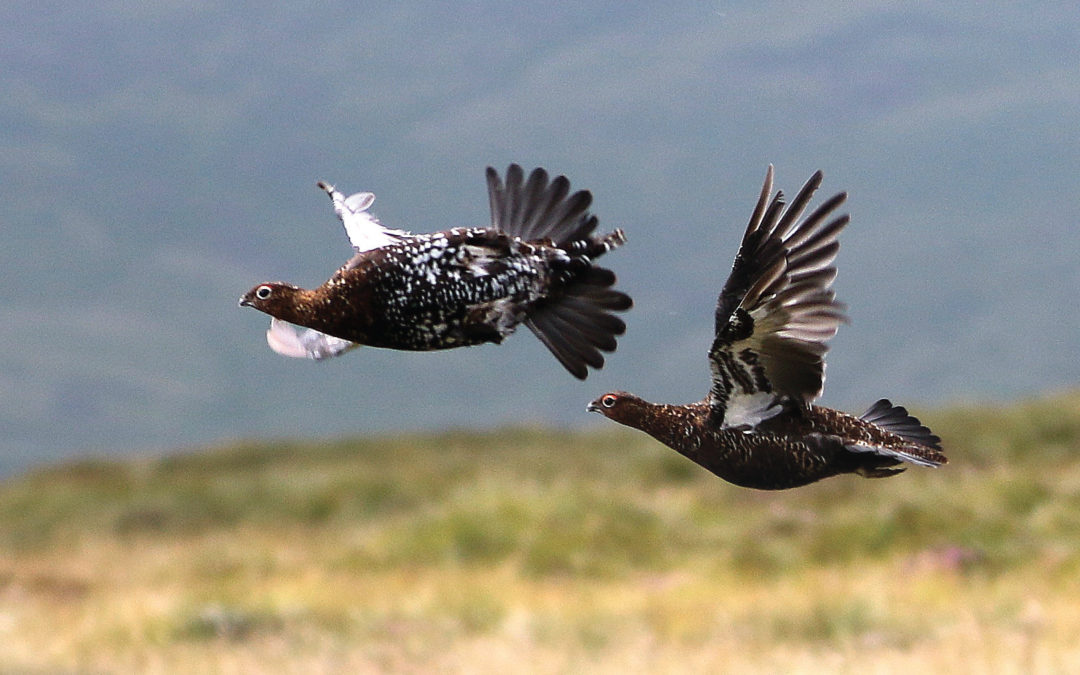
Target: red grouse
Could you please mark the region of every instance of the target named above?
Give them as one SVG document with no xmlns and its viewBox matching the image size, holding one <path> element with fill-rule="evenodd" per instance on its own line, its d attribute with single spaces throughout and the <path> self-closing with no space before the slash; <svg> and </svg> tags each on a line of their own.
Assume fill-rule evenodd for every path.
<svg viewBox="0 0 1080 675">
<path fill-rule="evenodd" d="M 859 417 L 812 404 L 823 390 L 826 344 L 846 317 L 830 286 L 837 273 L 832 264 L 839 247 L 837 236 L 848 222 L 848 215 L 829 216 L 847 198 L 844 192 L 832 197 L 803 219 L 801 215 L 823 179 L 820 171 L 814 174 L 787 208 L 781 192 L 771 199 L 773 172 L 771 165 L 729 277 L 719 296 L 715 319 L 715 338 L 709 353 L 712 376 L 711 390 L 703 401 L 687 405 L 653 404 L 627 392 L 610 392 L 589 403 L 588 410 L 641 430 L 729 482 L 753 489 L 784 489 L 805 485 L 837 474 L 854 473 L 867 477 L 887 477 L 900 472 L 904 462 L 933 467 L 947 463 L 938 438 L 904 409 L 882 398 Z"/>
<path fill-rule="evenodd" d="M 596 237 L 597 218 L 588 212 L 592 197 L 587 190 L 570 194 L 570 183 L 563 175 L 550 180 L 546 171 L 537 167 L 526 180 L 520 166 L 513 164 L 507 169 L 505 186 L 494 168 L 486 169 L 491 213 L 491 227 L 456 228 L 427 235 L 388 229 L 366 211 L 375 199 L 369 192 L 345 196 L 326 183 L 319 184 L 330 196 L 356 254 L 319 287 L 310 291 L 280 282 L 258 284 L 242 297 L 239 305 L 253 307 L 274 317 L 266 337 L 272 349 L 287 356 L 323 359 L 362 345 L 412 351 L 438 350 L 504 340 L 523 321 L 573 376 L 584 380 L 590 366 L 599 369 L 605 364 L 601 351 L 613 352 L 626 324 L 611 312 L 627 310 L 633 303 L 627 295 L 614 289 L 615 275 L 592 261 L 626 241 L 622 230 Z M 290 323 L 307 328 L 298 332 Z"/>
</svg>

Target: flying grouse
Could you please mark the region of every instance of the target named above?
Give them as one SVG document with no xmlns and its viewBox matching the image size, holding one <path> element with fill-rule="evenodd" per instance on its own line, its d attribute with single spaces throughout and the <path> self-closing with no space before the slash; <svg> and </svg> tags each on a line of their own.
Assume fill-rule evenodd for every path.
<svg viewBox="0 0 1080 675">
<path fill-rule="evenodd" d="M 859 417 L 812 404 L 823 390 L 826 343 L 845 319 L 844 306 L 835 300 L 831 284 L 837 272 L 832 264 L 839 247 L 836 238 L 848 221 L 848 215 L 829 216 L 847 198 L 844 192 L 832 197 L 803 219 L 801 215 L 823 178 L 820 171 L 814 174 L 787 208 L 781 192 L 771 199 L 773 172 L 771 165 L 728 279 L 719 296 L 715 319 L 715 338 L 709 353 L 712 376 L 711 390 L 703 401 L 687 405 L 653 404 L 627 392 L 609 392 L 591 402 L 586 409 L 647 433 L 730 483 L 750 488 L 781 489 L 796 487 L 841 473 L 856 473 L 866 477 L 887 477 L 902 471 L 901 462 L 933 467 L 946 463 L 938 438 L 904 409 L 882 398 Z"/>
<path fill-rule="evenodd" d="M 345 196 L 329 184 L 318 183 L 329 195 L 356 253 L 321 286 L 310 291 L 280 282 L 259 283 L 242 297 L 239 305 L 253 307 L 274 317 L 266 337 L 272 349 L 285 356 L 319 359 L 335 356 L 361 345 L 413 351 L 438 350 L 504 340 L 523 321 L 572 375 L 584 380 L 590 367 L 601 368 L 605 362 L 601 351 L 613 352 L 626 324 L 612 313 L 632 307 L 631 297 L 614 289 L 615 275 L 592 261 L 626 241 L 621 229 L 601 237 L 593 234 L 599 221 L 587 211 L 592 199 L 588 190 L 570 194 L 570 183 L 563 175 L 550 180 L 546 171 L 537 167 L 526 180 L 520 166 L 513 164 L 507 169 L 505 186 L 494 168 L 486 169 L 492 226 L 452 229 L 425 235 L 386 228 L 367 211 L 375 198 L 370 192 Z"/>
</svg>

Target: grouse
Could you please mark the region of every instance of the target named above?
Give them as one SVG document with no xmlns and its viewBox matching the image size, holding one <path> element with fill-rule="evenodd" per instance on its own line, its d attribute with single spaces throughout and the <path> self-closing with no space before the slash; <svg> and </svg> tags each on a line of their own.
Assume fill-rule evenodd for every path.
<svg viewBox="0 0 1080 675">
<path fill-rule="evenodd" d="M 437 350 L 502 341 L 523 321 L 571 374 L 585 380 L 589 367 L 600 369 L 604 363 L 602 352 L 613 352 L 626 324 L 613 313 L 631 308 L 631 297 L 613 288 L 616 275 L 593 260 L 626 242 L 621 228 L 601 237 L 593 234 L 599 220 L 588 211 L 592 198 L 588 191 L 570 192 L 570 183 L 563 175 L 550 180 L 544 168 L 534 169 L 526 180 L 520 165 L 510 164 L 504 182 L 490 166 L 486 173 L 491 213 L 491 227 L 462 227 L 424 235 L 387 228 L 368 212 L 375 195 L 363 192 L 346 197 L 330 184 L 318 183 L 328 194 L 356 253 L 319 288 L 308 290 L 280 282 L 260 283 L 240 298 L 240 305 L 253 307 L 274 317 L 266 338 L 272 350 L 289 357 L 320 359 L 336 356 L 361 345 L 411 351 Z"/>
<path fill-rule="evenodd" d="M 587 410 L 645 432 L 727 481 L 743 487 L 770 490 L 797 487 L 846 472 L 869 477 L 887 477 L 903 471 L 902 462 L 933 467 L 947 463 L 938 438 L 904 409 L 882 398 L 859 417 L 812 404 L 823 391 L 826 343 L 846 319 L 843 305 L 836 301 L 831 286 L 837 272 L 832 264 L 839 248 L 837 237 L 850 218 L 830 215 L 846 200 L 846 193 L 835 194 L 803 219 L 803 212 L 823 179 L 820 171 L 813 175 L 789 205 L 779 191 L 772 199 L 773 168 L 770 164 L 760 196 L 747 227 L 729 277 L 720 293 L 715 316 L 715 338 L 709 353 L 712 377 L 711 389 L 703 401 L 686 405 L 655 404 L 621 391 L 608 392 L 588 404 Z"/>
</svg>

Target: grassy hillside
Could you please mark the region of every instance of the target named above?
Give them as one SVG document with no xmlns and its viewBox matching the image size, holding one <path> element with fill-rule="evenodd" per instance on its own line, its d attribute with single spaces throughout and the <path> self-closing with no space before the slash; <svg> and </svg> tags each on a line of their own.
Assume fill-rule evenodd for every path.
<svg viewBox="0 0 1080 675">
<path fill-rule="evenodd" d="M 0 484 L 0 663 L 9 671 L 289 672 L 442 671 L 626 672 L 865 671 L 1047 672 L 1080 669 L 1080 393 L 999 408 L 952 409 L 922 416 L 943 438 L 952 464 L 877 481 L 845 476 L 787 493 L 754 492 L 730 486 L 640 434 L 608 426 L 592 434 L 523 429 L 479 434 L 461 432 L 319 443 L 242 444 L 190 454 L 129 461 L 88 461 L 58 466 Z"/>
</svg>

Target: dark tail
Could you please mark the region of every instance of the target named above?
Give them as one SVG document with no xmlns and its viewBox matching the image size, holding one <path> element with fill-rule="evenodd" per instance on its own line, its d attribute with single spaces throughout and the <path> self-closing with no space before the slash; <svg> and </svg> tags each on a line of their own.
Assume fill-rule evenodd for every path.
<svg viewBox="0 0 1080 675">
<path fill-rule="evenodd" d="M 589 267 L 584 273 L 578 276 L 555 297 L 533 308 L 524 322 L 570 373 L 579 379 L 586 379 L 588 366 L 598 369 L 604 366 L 604 358 L 600 351 L 614 352 L 617 347 L 616 337 L 625 333 L 625 323 L 610 312 L 627 310 L 633 306 L 630 296 L 614 289 L 615 275 L 605 268 Z"/>
<path fill-rule="evenodd" d="M 941 451 L 940 438 L 934 434 L 915 417 L 909 414 L 903 406 L 894 406 L 888 399 L 880 399 L 863 413 L 859 418 L 903 439 L 905 443 L 901 445 L 874 446 L 872 452 L 916 464 L 935 467 L 947 463 L 947 458 Z"/>
<path fill-rule="evenodd" d="M 633 305 L 630 296 L 613 289 L 616 277 L 610 270 L 594 266 L 592 260 L 625 243 L 625 234 L 620 229 L 603 236 L 593 235 L 599 220 L 587 211 L 593 199 L 588 191 L 570 192 L 570 182 L 562 175 L 550 180 L 547 172 L 541 168 L 534 169 L 526 180 L 520 165 L 512 164 L 507 168 L 505 185 L 495 170 L 489 166 L 486 173 L 491 211 L 492 227 L 524 241 L 547 241 L 564 250 L 571 257 L 548 299 L 530 309 L 525 323 L 571 374 L 585 380 L 590 366 L 597 369 L 604 365 L 603 352 L 614 352 L 617 346 L 616 337 L 625 333 L 625 323 L 612 313 L 629 309 Z"/>
</svg>

